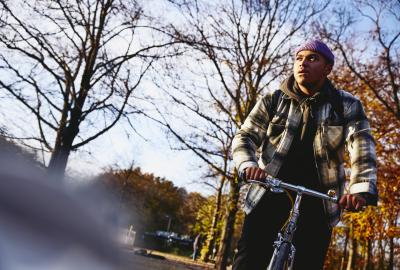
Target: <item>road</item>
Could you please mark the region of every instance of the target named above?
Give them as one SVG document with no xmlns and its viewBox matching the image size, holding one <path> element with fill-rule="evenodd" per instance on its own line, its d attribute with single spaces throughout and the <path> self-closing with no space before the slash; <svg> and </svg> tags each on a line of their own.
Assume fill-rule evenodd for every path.
<svg viewBox="0 0 400 270">
<path fill-rule="evenodd" d="M 125 250 L 124 253 L 129 264 L 129 269 L 140 270 L 208 270 L 213 269 L 213 265 L 200 262 L 195 262 L 188 258 L 173 255 L 159 252 L 155 251 L 150 251 L 146 254 L 141 255 L 135 254 L 134 250 Z"/>
</svg>

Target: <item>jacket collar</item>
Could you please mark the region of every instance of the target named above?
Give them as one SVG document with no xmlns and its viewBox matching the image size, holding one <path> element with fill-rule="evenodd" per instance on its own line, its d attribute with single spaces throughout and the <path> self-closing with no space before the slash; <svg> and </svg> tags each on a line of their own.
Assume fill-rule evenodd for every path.
<svg viewBox="0 0 400 270">
<path fill-rule="evenodd" d="M 327 100 L 331 95 L 331 91 L 336 90 L 335 88 L 329 79 L 326 79 L 326 80 L 322 87 L 320 91 L 314 94 L 313 96 L 309 97 L 301 93 L 301 91 L 295 79 L 293 74 L 287 78 L 281 83 L 280 88 L 285 94 L 282 98 L 287 98 L 296 100 L 297 102 L 302 103 L 305 101 L 321 102 Z"/>
</svg>

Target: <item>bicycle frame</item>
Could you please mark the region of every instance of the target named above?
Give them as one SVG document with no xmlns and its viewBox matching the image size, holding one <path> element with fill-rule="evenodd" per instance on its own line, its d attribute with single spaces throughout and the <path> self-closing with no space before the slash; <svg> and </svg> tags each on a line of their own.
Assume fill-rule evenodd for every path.
<svg viewBox="0 0 400 270">
<path fill-rule="evenodd" d="M 267 177 L 265 181 L 247 180 L 247 183 L 252 183 L 257 184 L 269 189 L 273 192 L 282 192 L 282 189 L 290 190 L 296 192 L 296 198 L 292 209 L 290 213 L 290 219 L 282 234 L 278 232 L 277 240 L 273 243 L 275 248 L 267 270 L 281 270 L 286 266 L 288 270 L 292 270 L 295 253 L 295 248 L 292 242 L 293 236 L 295 231 L 298 218 L 300 214 L 299 210 L 301 201 L 303 194 L 338 203 L 338 199 L 334 191 L 330 190 L 327 195 L 314 190 L 308 189 L 302 186 L 289 184 L 275 178 Z"/>
</svg>

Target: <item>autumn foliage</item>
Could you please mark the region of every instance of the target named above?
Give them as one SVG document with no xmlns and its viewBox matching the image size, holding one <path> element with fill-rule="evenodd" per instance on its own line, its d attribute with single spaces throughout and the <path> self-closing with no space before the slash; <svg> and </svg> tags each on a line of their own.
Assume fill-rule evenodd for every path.
<svg viewBox="0 0 400 270">
<path fill-rule="evenodd" d="M 138 168 L 111 170 L 99 177 L 107 186 L 109 190 L 114 192 L 119 199 L 120 209 L 127 213 L 128 217 L 127 224 L 133 224 L 136 231 L 141 233 L 159 230 L 167 231 L 168 230 L 182 234 L 193 235 L 196 231 L 196 218 L 200 209 L 206 201 L 206 198 L 200 194 L 195 192 L 189 193 L 183 188 L 175 186 L 172 181 L 158 177 L 152 174 L 143 172 Z"/>
<path fill-rule="evenodd" d="M 370 65 L 369 76 L 369 86 L 364 82 L 360 81 L 350 70 L 342 66 L 334 76 L 334 80 L 340 88 L 348 90 L 361 99 L 369 119 L 376 143 L 377 156 L 379 201 L 377 207 L 368 207 L 365 212 L 354 213 L 348 212 L 343 215 L 342 224 L 335 228 L 325 267 L 327 269 L 393 269 L 394 265 L 398 264 L 400 241 L 400 234 L 399 221 L 400 207 L 399 203 L 400 197 L 399 191 L 400 181 L 399 171 L 400 129 L 400 120 L 377 100 L 369 87 L 373 86 L 378 87 L 384 91 L 382 78 L 376 75 L 376 69 Z"/>
</svg>

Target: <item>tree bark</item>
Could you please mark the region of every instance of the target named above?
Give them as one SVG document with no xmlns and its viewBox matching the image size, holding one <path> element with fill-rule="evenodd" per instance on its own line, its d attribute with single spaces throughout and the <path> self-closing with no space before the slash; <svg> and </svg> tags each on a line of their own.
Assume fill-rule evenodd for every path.
<svg viewBox="0 0 400 270">
<path fill-rule="evenodd" d="M 51 176 L 56 177 L 63 177 L 66 167 L 68 159 L 70 153 L 70 149 L 67 145 L 63 145 L 58 148 L 55 148 L 55 149 L 52 154 L 51 157 L 48 167 L 48 171 Z"/>
<path fill-rule="evenodd" d="M 357 244 L 356 239 L 352 238 L 350 242 L 350 246 L 348 258 L 347 266 L 346 270 L 354 270 L 356 255 L 356 246 Z"/>
<path fill-rule="evenodd" d="M 388 269 L 394 269 L 394 239 L 395 238 L 391 237 L 389 239 L 389 262 L 387 270 Z"/>
<path fill-rule="evenodd" d="M 379 269 L 384 269 L 385 261 L 385 249 L 383 245 L 383 240 L 381 239 L 378 240 L 379 246 Z"/>
<path fill-rule="evenodd" d="M 340 270 L 343 270 L 344 269 L 345 259 L 347 255 L 347 249 L 349 234 L 349 228 L 346 227 L 345 233 L 345 237 L 344 248 L 343 254 L 340 267 Z"/>
<path fill-rule="evenodd" d="M 371 264 L 371 241 L 369 238 L 366 242 L 365 253 L 364 259 L 365 261 L 363 270 L 371 270 L 373 268 Z"/>
<path fill-rule="evenodd" d="M 232 239 L 234 234 L 234 229 L 236 214 L 238 210 L 239 191 L 239 187 L 238 183 L 237 178 L 230 180 L 230 189 L 229 198 L 228 209 L 221 238 L 221 240 L 216 263 L 216 269 L 221 270 L 225 270 L 227 266 L 228 262 L 229 255 L 231 248 Z"/>
<path fill-rule="evenodd" d="M 56 141 L 56 144 L 53 151 L 49 162 L 48 169 L 50 175 L 54 177 L 63 177 L 71 150 L 73 142 L 79 131 L 78 123 L 76 125 L 65 127 L 64 132 L 60 132 L 60 133 Z"/>
<path fill-rule="evenodd" d="M 203 251 L 201 254 L 201 260 L 208 262 L 212 256 L 214 247 L 215 247 L 215 242 L 217 235 L 217 225 L 220 219 L 221 213 L 221 212 L 222 190 L 226 180 L 226 176 L 222 176 L 221 179 L 220 184 L 217 190 L 217 195 L 215 205 L 215 209 L 213 215 L 212 223 L 204 246 Z"/>
</svg>

